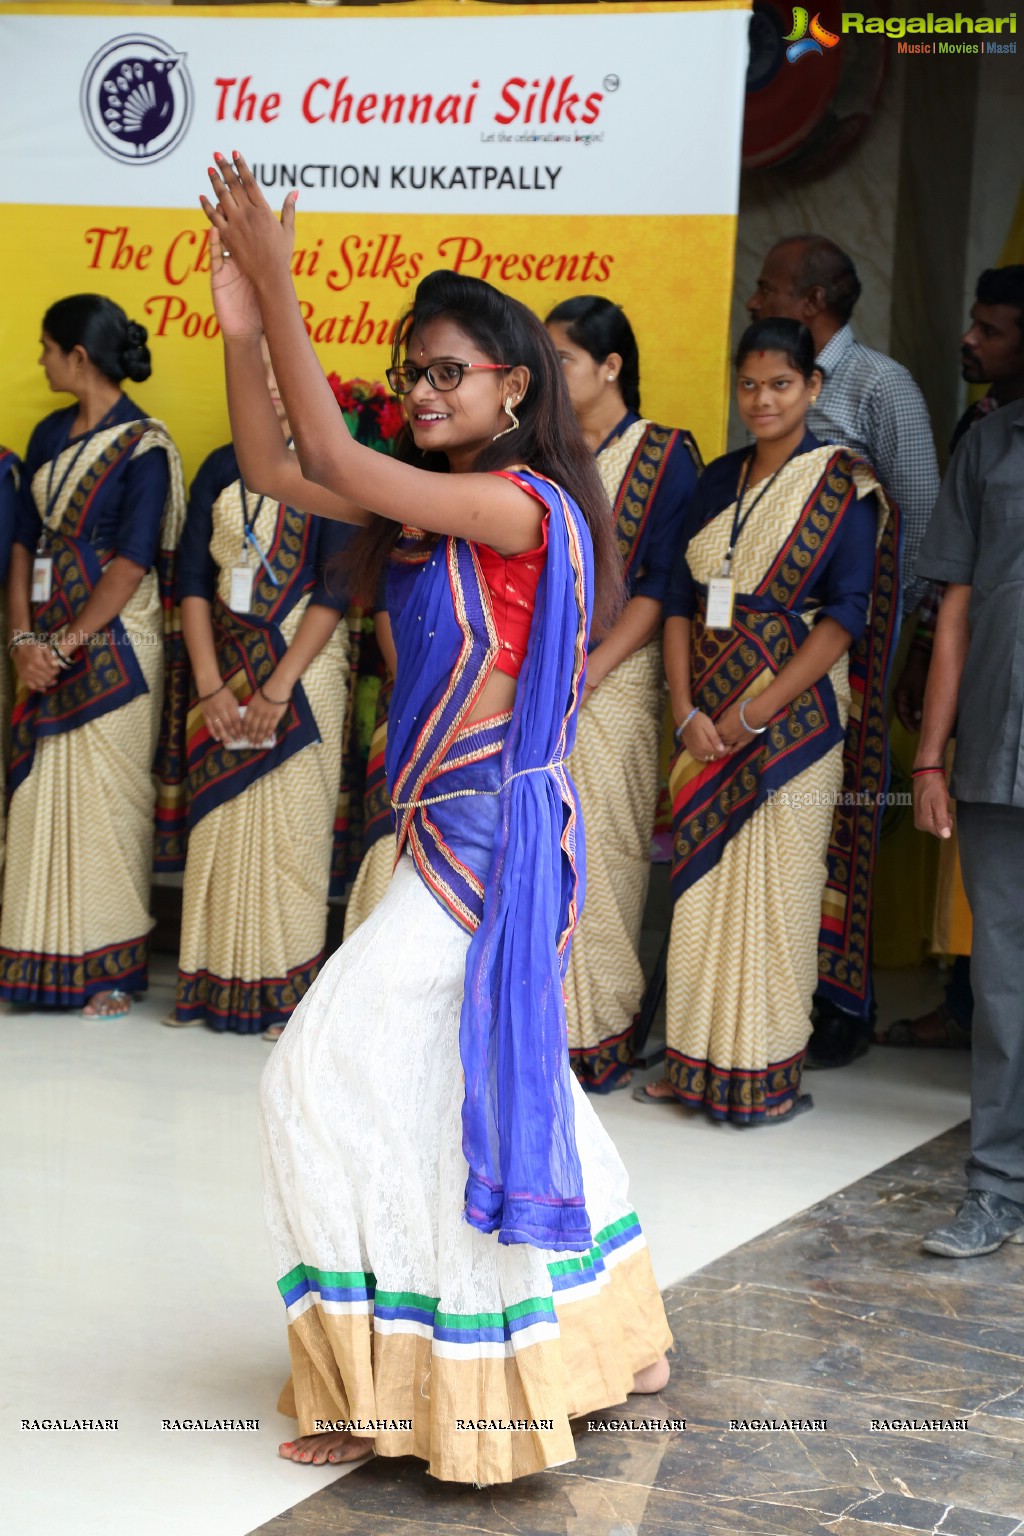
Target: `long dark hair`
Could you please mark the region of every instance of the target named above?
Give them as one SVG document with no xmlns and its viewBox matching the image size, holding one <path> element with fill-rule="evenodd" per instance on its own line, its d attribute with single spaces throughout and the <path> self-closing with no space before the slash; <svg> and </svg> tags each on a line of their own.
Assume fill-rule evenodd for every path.
<svg viewBox="0 0 1024 1536">
<path fill-rule="evenodd" d="M 594 631 L 600 634 L 613 620 L 621 605 L 623 590 L 622 570 L 605 493 L 573 412 L 557 351 L 542 324 L 529 309 L 480 279 L 440 269 L 427 275 L 418 285 L 412 307 L 397 324 L 393 345 L 393 363 L 399 363 L 413 330 L 442 317 L 458 326 L 491 361 L 526 366 L 530 376 L 526 392 L 517 407 L 520 429 L 484 446 L 472 468 L 483 473 L 523 464 L 560 485 L 578 504 L 589 528 L 594 548 L 595 592 Z M 376 516 L 358 533 L 343 558 L 348 590 L 371 597 L 378 593 L 390 553 L 401 531 L 397 522 Z M 448 472 L 448 461 L 443 453 L 419 453 L 406 424 L 395 456 L 432 471 Z M 410 507 L 410 520 L 415 523 L 415 509 Z"/>
<path fill-rule="evenodd" d="M 144 382 L 152 372 L 146 328 L 130 320 L 122 308 L 104 295 L 80 294 L 64 298 L 52 304 L 43 317 L 42 330 L 67 354 L 80 344 L 96 368 L 113 383 L 120 384 L 126 376 L 134 382 Z"/>
<path fill-rule="evenodd" d="M 547 316 L 545 324 L 557 323 L 565 325 L 571 340 L 589 354 L 595 362 L 602 363 L 613 352 L 622 357 L 622 366 L 618 381 L 627 409 L 640 416 L 640 371 L 638 346 L 631 326 L 623 310 L 609 299 L 599 296 L 578 296 L 556 305 Z"/>
</svg>

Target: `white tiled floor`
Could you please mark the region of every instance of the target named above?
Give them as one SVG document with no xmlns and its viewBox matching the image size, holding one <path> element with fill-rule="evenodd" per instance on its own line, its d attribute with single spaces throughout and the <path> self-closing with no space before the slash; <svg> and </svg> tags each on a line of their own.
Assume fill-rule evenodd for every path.
<svg viewBox="0 0 1024 1536">
<path fill-rule="evenodd" d="M 158 1027 L 171 1002 L 167 972 L 129 1019 L 92 1024 L 67 1016 L 13 1015 L 0 1020 L 6 1070 L 0 1105 L 0 1156 L 5 1171 L 3 1312 L 10 1341 L 2 1377 L 3 1530 L 13 1536 L 240 1536 L 339 1475 L 285 1464 L 273 1452 L 294 1426 L 275 1413 L 275 1397 L 288 1371 L 283 1319 L 261 1215 L 254 1107 L 257 1078 L 269 1050 L 261 1040 Z M 660 1284 L 666 1285 L 967 1116 L 967 1056 L 875 1050 L 851 1068 L 806 1077 L 818 1108 L 791 1127 L 745 1133 L 693 1119 L 674 1107 L 646 1109 L 622 1092 L 598 1103 L 631 1172 L 636 1205 L 647 1231 Z M 914 974 L 883 978 L 883 1019 L 927 1003 L 939 994 L 935 977 Z M 259 1418 L 258 1433 L 180 1434 L 161 1432 L 161 1418 Z M 21 1418 L 118 1418 L 117 1434 L 24 1433 Z"/>
</svg>

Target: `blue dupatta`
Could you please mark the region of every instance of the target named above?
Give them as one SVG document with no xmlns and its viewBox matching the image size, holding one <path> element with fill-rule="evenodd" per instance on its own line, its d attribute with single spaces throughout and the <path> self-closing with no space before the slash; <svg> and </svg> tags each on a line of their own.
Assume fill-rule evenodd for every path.
<svg viewBox="0 0 1024 1536">
<path fill-rule="evenodd" d="M 456 737 L 494 664 L 498 648 L 487 591 L 473 546 L 455 538 L 401 549 L 389 575 L 388 598 L 399 661 L 389 719 L 387 750 L 388 783 L 397 809 L 398 855 L 408 846 L 429 889 L 471 936 L 460 1025 L 460 1053 L 465 1076 L 462 1146 L 467 1159 L 466 1216 L 471 1225 L 505 1243 L 526 1242 L 551 1251 L 586 1251 L 592 1245 L 576 1142 L 562 985 L 585 882 L 583 832 L 578 801 L 564 762 L 574 743 L 593 594 L 591 540 L 580 510 L 559 487 L 529 471 L 516 471 L 509 476 L 543 501 L 549 513 L 548 550 L 511 720 L 505 733 L 498 791 L 484 761 L 478 765 L 480 788 L 442 805 L 434 802 L 431 782 L 443 774 Z M 487 814 L 488 859 L 481 858 L 481 816 Z M 461 784 L 475 771 L 471 763 L 459 768 Z"/>
</svg>

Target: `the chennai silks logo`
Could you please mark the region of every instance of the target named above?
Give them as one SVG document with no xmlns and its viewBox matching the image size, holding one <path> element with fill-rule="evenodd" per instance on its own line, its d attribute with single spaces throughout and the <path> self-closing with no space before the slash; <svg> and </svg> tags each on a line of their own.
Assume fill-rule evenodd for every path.
<svg viewBox="0 0 1024 1536">
<path fill-rule="evenodd" d="M 115 38 L 97 52 L 86 69 L 81 86 L 81 109 L 90 137 L 108 156 L 132 164 L 148 163 L 166 156 L 179 144 L 189 126 L 193 108 L 193 91 L 184 56 L 156 37 L 138 34 Z"/>
<path fill-rule="evenodd" d="M 789 62 L 794 63 L 808 54 L 821 55 L 824 50 L 836 47 L 841 38 L 821 25 L 819 13 L 810 19 L 808 11 L 804 7 L 796 6 L 793 11 L 793 29 L 784 39 L 789 45 L 786 51 Z"/>
</svg>

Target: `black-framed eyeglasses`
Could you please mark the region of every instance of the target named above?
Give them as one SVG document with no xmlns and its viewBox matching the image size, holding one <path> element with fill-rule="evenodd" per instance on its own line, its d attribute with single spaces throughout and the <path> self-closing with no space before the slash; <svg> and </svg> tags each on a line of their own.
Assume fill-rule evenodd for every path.
<svg viewBox="0 0 1024 1536">
<path fill-rule="evenodd" d="M 425 377 L 429 385 L 439 392 L 450 392 L 460 385 L 466 371 L 508 371 L 515 365 L 470 363 L 449 359 L 437 360 L 422 368 L 410 363 L 388 369 L 385 374 L 389 385 L 395 394 L 400 396 L 409 393 L 421 377 Z"/>
</svg>

